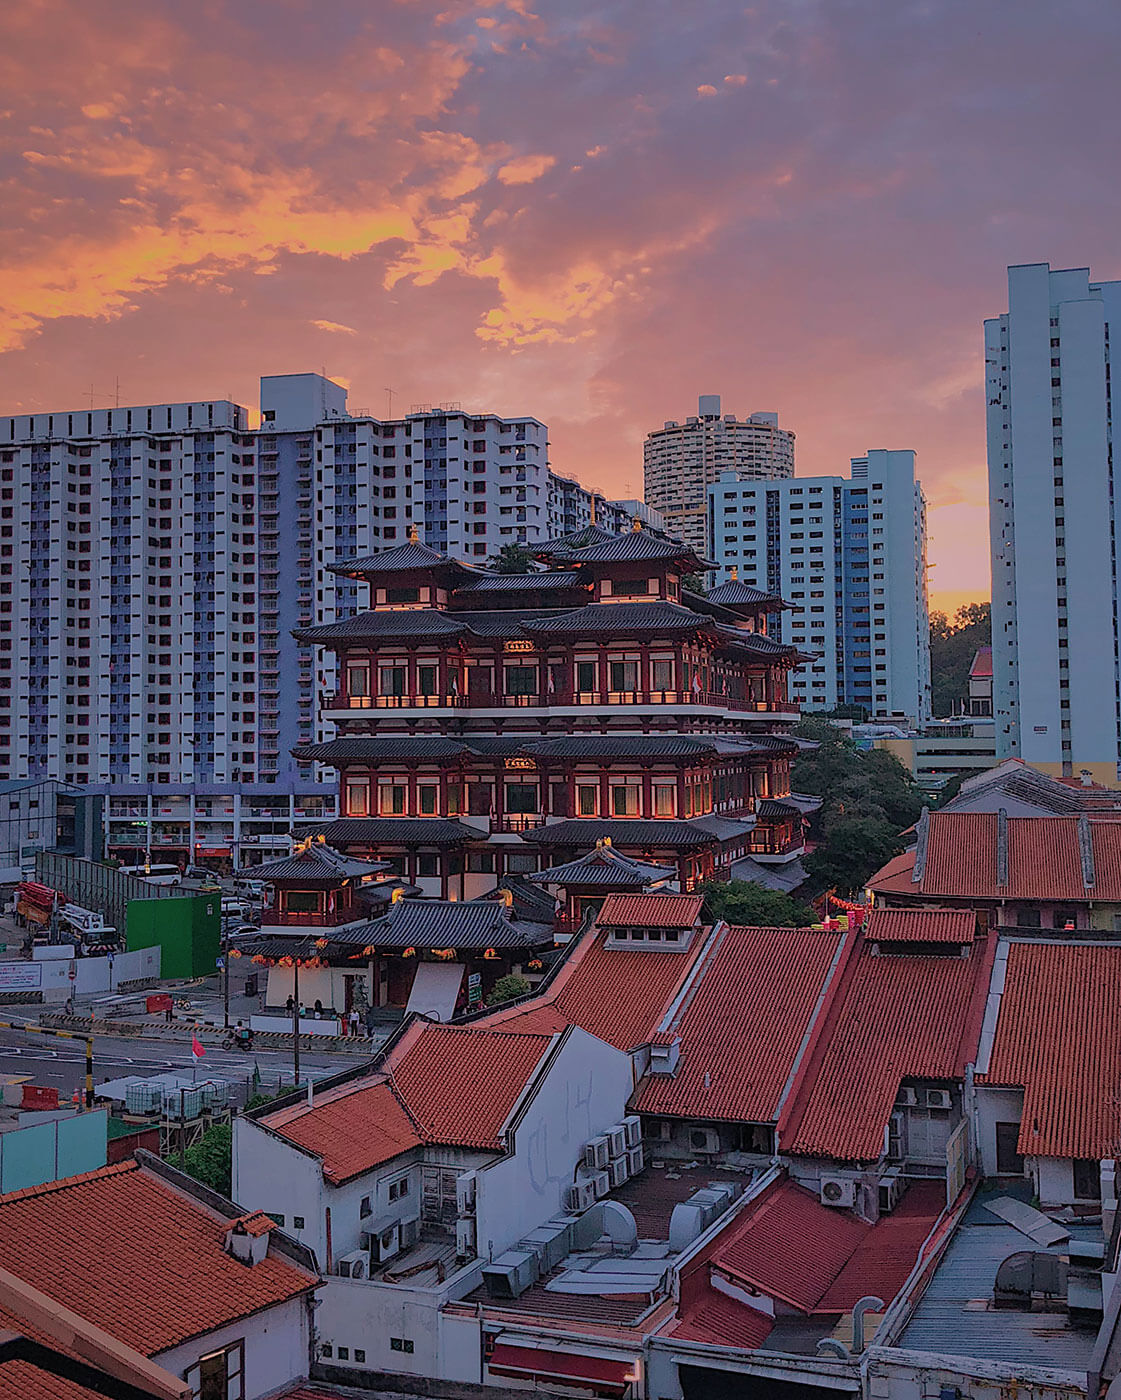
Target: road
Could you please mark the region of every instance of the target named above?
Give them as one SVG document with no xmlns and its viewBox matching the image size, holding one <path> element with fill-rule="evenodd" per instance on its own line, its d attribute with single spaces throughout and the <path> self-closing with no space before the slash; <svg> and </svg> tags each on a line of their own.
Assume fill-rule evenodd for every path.
<svg viewBox="0 0 1121 1400">
<path fill-rule="evenodd" d="M 4 1030 L 0 1031 L 0 1075 L 26 1076 L 35 1084 L 58 1089 L 65 1098 L 85 1083 L 85 1048 L 83 1042 L 51 1038 Z M 190 1070 L 193 1064 L 189 1043 L 135 1040 L 115 1036 L 94 1038 L 94 1081 L 98 1083 L 131 1075 L 145 1076 L 159 1072 Z M 256 1064 L 264 1081 L 292 1075 L 292 1055 L 290 1050 L 240 1052 L 208 1047 L 198 1066 L 200 1078 L 212 1073 L 233 1079 L 249 1079 Z M 354 1066 L 357 1062 L 353 1056 L 336 1056 L 300 1050 L 301 1074 L 315 1070 L 317 1077 Z"/>
</svg>

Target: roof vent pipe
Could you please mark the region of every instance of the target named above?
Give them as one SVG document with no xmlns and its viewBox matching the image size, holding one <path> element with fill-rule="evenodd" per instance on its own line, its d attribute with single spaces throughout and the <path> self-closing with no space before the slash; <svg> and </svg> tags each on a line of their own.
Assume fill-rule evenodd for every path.
<svg viewBox="0 0 1121 1400">
<path fill-rule="evenodd" d="M 851 1360 L 851 1356 L 847 1348 L 838 1339 L 828 1337 L 819 1340 L 817 1344 L 817 1354 L 821 1356 L 834 1356 L 845 1361 Z"/>
<path fill-rule="evenodd" d="M 853 1352 L 859 1354 L 864 1350 L 865 1340 L 865 1315 L 870 1312 L 882 1312 L 884 1308 L 884 1301 L 872 1295 L 868 1295 L 863 1297 L 857 1302 L 852 1311 Z"/>
</svg>

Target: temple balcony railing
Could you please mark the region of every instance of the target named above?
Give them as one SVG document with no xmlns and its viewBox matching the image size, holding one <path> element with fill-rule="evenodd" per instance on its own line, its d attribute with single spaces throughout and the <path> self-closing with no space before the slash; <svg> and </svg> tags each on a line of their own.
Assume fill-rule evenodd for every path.
<svg viewBox="0 0 1121 1400">
<path fill-rule="evenodd" d="M 510 814 L 489 817 L 489 829 L 492 834 L 518 834 L 543 827 L 546 823 L 546 817 L 542 814 L 537 813 L 527 814 Z"/>
<path fill-rule="evenodd" d="M 284 927 L 335 927 L 360 920 L 363 916 L 362 912 L 354 909 L 327 913 L 319 911 L 294 911 L 275 907 L 261 910 L 261 926 Z"/>
<path fill-rule="evenodd" d="M 699 706 L 749 713 L 798 717 L 800 709 L 797 703 L 786 700 L 767 700 L 730 696 L 717 691 L 661 690 L 577 691 L 556 688 L 527 694 L 509 694 L 492 691 L 472 691 L 466 694 L 453 693 L 362 696 L 339 693 L 321 695 L 323 710 L 415 709 L 442 708 L 498 709 L 578 706 L 629 706 L 640 705 Z"/>
</svg>

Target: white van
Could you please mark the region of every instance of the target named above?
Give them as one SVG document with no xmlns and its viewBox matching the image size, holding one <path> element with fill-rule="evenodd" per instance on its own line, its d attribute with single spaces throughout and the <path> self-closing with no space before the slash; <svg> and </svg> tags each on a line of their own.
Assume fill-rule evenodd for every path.
<svg viewBox="0 0 1121 1400">
<path fill-rule="evenodd" d="M 153 884 L 166 885 L 180 885 L 182 876 L 179 866 L 172 864 L 160 864 L 152 863 L 147 865 L 126 866 L 120 867 L 121 874 L 126 874 Z"/>
<path fill-rule="evenodd" d="M 264 881 L 246 878 L 239 878 L 234 881 L 234 890 L 236 895 L 251 902 L 262 904 L 266 902 L 269 894 L 269 885 Z"/>
</svg>

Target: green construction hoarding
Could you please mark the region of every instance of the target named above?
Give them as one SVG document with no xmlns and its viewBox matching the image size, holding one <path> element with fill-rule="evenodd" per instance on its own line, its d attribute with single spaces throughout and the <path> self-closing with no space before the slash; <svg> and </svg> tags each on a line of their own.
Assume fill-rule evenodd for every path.
<svg viewBox="0 0 1121 1400">
<path fill-rule="evenodd" d="M 213 974 L 220 949 L 220 896 L 214 894 L 154 899 L 130 899 L 127 905 L 126 924 L 126 947 L 130 951 L 159 946 L 161 950 L 161 979 L 188 978 Z"/>
</svg>

